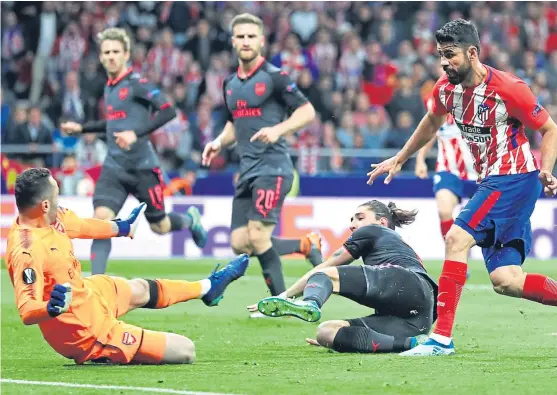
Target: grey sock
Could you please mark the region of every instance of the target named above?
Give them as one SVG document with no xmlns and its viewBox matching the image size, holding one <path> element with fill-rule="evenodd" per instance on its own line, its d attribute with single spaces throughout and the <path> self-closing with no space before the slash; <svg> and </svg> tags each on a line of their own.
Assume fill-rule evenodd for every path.
<svg viewBox="0 0 557 395">
<path fill-rule="evenodd" d="M 108 259 L 111 249 L 111 239 L 103 239 L 101 240 L 93 240 L 91 251 L 91 268 L 92 274 L 103 274 L 106 272 L 106 268 Z"/>
<path fill-rule="evenodd" d="M 329 298 L 333 291 L 333 287 L 332 280 L 326 274 L 321 272 L 317 272 L 310 276 L 308 280 L 307 284 L 303 292 L 303 301 L 310 300 L 316 302 L 320 308 Z"/>
<path fill-rule="evenodd" d="M 274 249 L 276 250 L 279 255 L 286 255 L 294 253 L 300 253 L 300 239 L 286 239 L 271 237 L 272 244 Z"/>
</svg>

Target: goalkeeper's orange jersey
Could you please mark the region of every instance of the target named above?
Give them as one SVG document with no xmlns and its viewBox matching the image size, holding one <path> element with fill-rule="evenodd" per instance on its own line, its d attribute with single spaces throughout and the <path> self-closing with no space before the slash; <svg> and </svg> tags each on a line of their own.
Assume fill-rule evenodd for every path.
<svg viewBox="0 0 557 395">
<path fill-rule="evenodd" d="M 70 357 L 78 350 L 85 350 L 96 339 L 102 342 L 106 339 L 114 319 L 113 315 L 103 298 L 96 297 L 81 274 L 81 265 L 73 252 L 72 238 L 95 239 L 103 239 L 115 236 L 111 222 L 94 219 L 81 219 L 73 212 L 67 209 L 59 208 L 56 222 L 48 228 L 32 228 L 19 224 L 19 217 L 13 224 L 8 235 L 6 262 L 9 275 L 14 286 L 17 307 L 25 325 L 38 324 L 46 341 L 60 354 Z M 55 284 L 63 284 L 67 282 L 71 284 L 72 292 L 72 301 L 68 311 L 54 318 L 48 315 L 47 304 Z"/>
</svg>

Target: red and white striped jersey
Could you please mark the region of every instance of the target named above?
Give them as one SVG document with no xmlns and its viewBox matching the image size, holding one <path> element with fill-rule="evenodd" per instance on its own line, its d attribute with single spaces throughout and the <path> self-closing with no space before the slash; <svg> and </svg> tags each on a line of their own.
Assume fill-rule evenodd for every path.
<svg viewBox="0 0 557 395">
<path fill-rule="evenodd" d="M 525 133 L 524 126 L 537 131 L 546 122 L 549 116 L 525 83 L 514 75 L 485 66 L 488 72 L 484 81 L 477 86 L 464 88 L 460 84 L 455 86 L 449 83 L 446 75 L 440 78 L 434 86 L 432 112 L 437 115 L 451 113 L 472 154 L 479 181 L 490 175 L 503 175 L 527 173 L 540 169 L 530 150 L 530 145 Z"/>
<path fill-rule="evenodd" d="M 438 150 L 436 166 L 436 172 L 449 172 L 464 180 L 477 180 L 477 174 L 474 168 L 474 160 L 466 143 L 462 137 L 460 130 L 457 126 L 451 114 L 448 114 L 446 121 L 437 133 Z M 429 97 L 426 102 L 426 108 L 431 111 L 433 104 L 433 97 Z"/>
</svg>

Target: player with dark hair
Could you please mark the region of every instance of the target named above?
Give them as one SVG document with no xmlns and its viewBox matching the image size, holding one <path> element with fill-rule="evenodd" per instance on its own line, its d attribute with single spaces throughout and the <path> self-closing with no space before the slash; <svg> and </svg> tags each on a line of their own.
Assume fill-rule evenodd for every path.
<svg viewBox="0 0 557 395">
<path fill-rule="evenodd" d="M 25 325 L 38 324 L 45 339 L 55 351 L 79 364 L 89 361 L 120 363 L 162 364 L 167 363 L 193 363 L 195 358 L 194 345 L 190 339 L 178 334 L 151 331 L 122 322 L 117 319 L 135 308 L 159 309 L 200 297 L 207 306 L 217 306 L 227 286 L 245 273 L 248 263 L 247 254 L 239 257 L 201 281 L 127 279 L 100 275 L 82 278 L 80 263 L 74 254 L 71 239 L 104 239 L 114 237 L 133 237 L 137 226 L 137 218 L 145 208 L 145 203 L 134 209 L 128 219 L 109 221 L 79 218 L 72 211 L 58 207 L 59 188 L 48 169 L 28 169 L 18 176 L 15 187 L 15 197 L 19 215 L 8 233 L 6 264 L 15 292 L 17 308 Z"/>
<path fill-rule="evenodd" d="M 269 317 L 292 316 L 311 322 L 319 321 L 321 314 L 321 308 L 333 292 L 375 310 L 375 314 L 361 318 L 342 320 L 326 321 L 318 327 L 316 339 L 306 339 L 310 344 L 324 346 L 340 352 L 351 352 L 368 353 L 405 351 L 415 346 L 426 336 L 435 320 L 434 314 L 437 285 L 427 273 L 415 251 L 395 232 L 395 228 L 414 222 L 417 211 L 407 211 L 397 208 L 394 203 L 385 204 L 374 199 L 359 206 L 351 219 L 350 229 L 353 233 L 340 249 L 324 262 L 305 275 L 280 296 L 262 299 L 257 306 L 249 306 L 252 310 L 256 308 Z M 363 266 L 347 266 L 359 257 L 363 259 Z M 303 293 L 303 300 L 287 300 Z"/>
<path fill-rule="evenodd" d="M 488 272 L 495 291 L 499 294 L 526 299 L 547 305 L 557 306 L 557 281 L 540 274 L 525 273 L 521 267 L 530 251 L 532 238 L 530 218 L 543 189 L 548 197 L 557 194 L 557 178 L 551 174 L 557 155 L 557 126 L 524 82 L 513 75 L 481 64 L 479 60 L 480 44 L 477 29 L 469 22 L 459 19 L 446 24 L 436 32 L 437 46 L 446 75 L 439 79 L 433 89 L 433 105 L 420 123 L 408 142 L 396 156 L 376 165 L 372 165 L 375 169 L 368 173 L 370 185 L 381 174 L 388 173 L 385 183 L 389 182 L 407 160 L 430 140 L 444 122 L 448 112 L 452 115 L 473 156 L 479 184 L 476 192 L 458 216 L 445 239 L 446 257 L 439 283 L 438 320 L 429 341 L 401 355 L 415 356 L 448 355 L 456 352 L 451 338 L 456 309 L 466 278 L 468 252 L 475 244 L 481 247 Z M 541 167 L 533 157 L 525 131 L 525 126 L 534 130 L 539 130 L 542 136 L 542 152 Z"/>
<path fill-rule="evenodd" d="M 201 223 L 199 211 L 193 206 L 189 208 L 186 215 L 173 212 L 166 213 L 163 194 L 164 183 L 159 160 L 149 139 L 148 135 L 176 117 L 176 111 L 156 86 L 127 66 L 130 55 L 130 40 L 125 30 L 117 28 L 109 28 L 99 34 L 100 48 L 100 59 L 109 77 L 104 93 L 106 113 L 106 120 L 90 122 L 82 126 L 72 121 L 61 123 L 61 130 L 66 133 L 106 133 L 108 148 L 108 153 L 95 188 L 93 203 L 95 210 L 95 218 L 109 220 L 115 218 L 130 193 L 146 205 L 145 216 L 154 232 L 162 235 L 171 232 L 189 229 L 197 246 L 202 247 L 206 244 L 207 234 Z M 92 274 L 104 274 L 111 248 L 111 239 L 93 240 L 91 250 Z"/>
<path fill-rule="evenodd" d="M 239 65 L 237 72 L 225 79 L 223 86 L 223 93 L 228 116 L 228 120 L 222 133 L 205 147 L 201 163 L 207 167 L 222 149 L 236 142 L 240 158 L 240 175 L 235 187 L 231 225 L 231 246 L 235 253 L 246 253 L 257 256 L 263 271 L 263 275 L 272 295 L 277 295 L 285 290 L 280 255 L 303 251 L 300 247 L 319 244 L 315 237 L 298 240 L 283 240 L 271 237 L 280 214 L 283 202 L 293 183 L 293 166 L 284 136 L 293 133 L 313 121 L 315 114 L 314 108 L 286 73 L 267 62 L 261 53 L 265 43 L 262 19 L 250 14 L 240 14 L 232 20 L 232 44 L 238 55 Z M 318 254 L 318 258 L 311 261 L 314 265 L 320 263 L 322 255 Z M 311 252 L 311 248 L 306 248 L 307 255 Z"/>
</svg>

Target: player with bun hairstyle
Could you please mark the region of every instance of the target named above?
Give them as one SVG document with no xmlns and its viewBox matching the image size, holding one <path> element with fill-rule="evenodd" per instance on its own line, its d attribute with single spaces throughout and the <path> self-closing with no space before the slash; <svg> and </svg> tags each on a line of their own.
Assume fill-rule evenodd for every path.
<svg viewBox="0 0 557 395">
<path fill-rule="evenodd" d="M 375 310 L 375 314 L 361 318 L 327 321 L 318 326 L 316 339 L 305 339 L 308 343 L 329 348 L 341 352 L 371 353 L 404 351 L 412 348 L 425 338 L 435 320 L 434 310 L 437 293 L 437 284 L 427 273 L 415 251 L 395 232 L 395 228 L 413 223 L 417 214 L 416 210 L 411 211 L 400 209 L 392 201 L 388 205 L 376 200 L 371 200 L 359 206 L 352 217 L 350 227 L 352 234 L 342 247 L 329 258 L 305 275 L 280 296 L 262 299 L 257 306 L 249 306 L 270 317 L 293 316 L 313 323 L 321 318 L 321 308 L 333 292 Z M 362 258 L 364 265 L 348 266 L 358 258 Z M 288 299 L 303 294 L 303 299 L 294 301 Z"/>
</svg>

